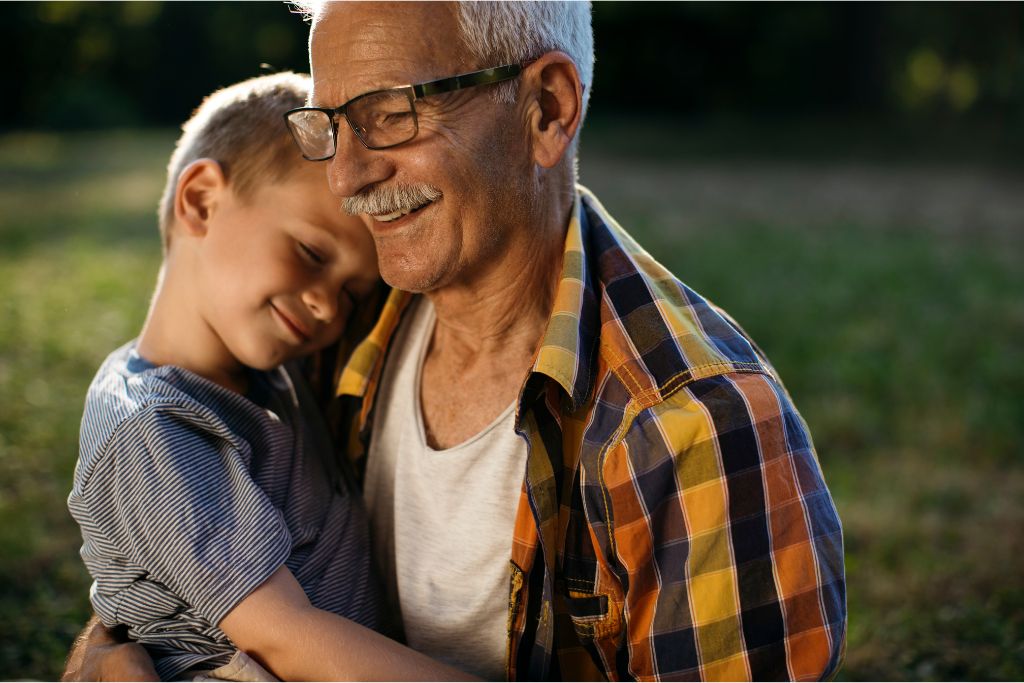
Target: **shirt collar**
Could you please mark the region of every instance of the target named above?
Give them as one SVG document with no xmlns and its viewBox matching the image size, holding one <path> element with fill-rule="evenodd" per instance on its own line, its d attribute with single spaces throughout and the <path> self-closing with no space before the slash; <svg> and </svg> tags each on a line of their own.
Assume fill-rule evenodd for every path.
<svg viewBox="0 0 1024 683">
<path fill-rule="evenodd" d="M 552 311 L 536 355 L 529 379 L 540 376 L 552 379 L 564 390 L 574 411 L 582 406 L 591 392 L 599 354 L 640 404 L 652 404 L 691 380 L 732 371 L 774 372 L 732 319 L 680 282 L 642 248 L 612 218 L 591 192 L 579 185 L 566 233 L 562 264 Z M 354 350 L 339 378 L 336 394 L 364 397 L 360 426 L 365 424 L 390 341 L 413 294 L 392 289 L 372 331 Z"/>
<path fill-rule="evenodd" d="M 589 390 L 596 332 L 597 307 L 583 248 L 586 216 L 581 209 L 581 194 L 577 192 L 566 235 L 561 275 L 557 287 L 553 310 L 538 350 L 532 371 L 552 378 L 562 386 L 575 405 L 581 404 Z M 399 324 L 402 314 L 414 295 L 408 292 L 392 289 L 373 328 L 365 340 L 354 349 L 338 379 L 336 394 L 363 397 L 373 390 L 378 380 L 388 345 Z"/>
<path fill-rule="evenodd" d="M 358 427 L 361 432 L 365 426 L 378 385 L 388 345 L 401 320 L 401 316 L 414 294 L 392 288 L 389 293 L 375 325 L 365 339 L 355 347 L 345 364 L 336 384 L 336 396 L 355 396 L 363 399 L 359 417 Z"/>
<path fill-rule="evenodd" d="M 592 274 L 584 246 L 589 229 L 589 220 L 582 208 L 582 194 L 590 194 L 582 187 L 578 187 L 565 238 L 561 272 L 556 290 L 552 312 L 538 349 L 532 372 L 549 377 L 559 384 L 568 396 L 574 410 L 583 404 L 590 390 L 598 333 L 599 314 L 595 283 L 591 282 Z"/>
<path fill-rule="evenodd" d="M 758 372 L 772 375 L 774 371 L 734 320 L 680 281 L 630 237 L 587 189 L 579 185 L 566 236 L 562 270 L 556 293 L 554 307 L 532 371 L 555 380 L 567 394 L 573 411 L 581 407 L 591 393 L 599 364 L 617 376 L 639 408 L 652 406 L 691 381 L 728 372 Z"/>
</svg>

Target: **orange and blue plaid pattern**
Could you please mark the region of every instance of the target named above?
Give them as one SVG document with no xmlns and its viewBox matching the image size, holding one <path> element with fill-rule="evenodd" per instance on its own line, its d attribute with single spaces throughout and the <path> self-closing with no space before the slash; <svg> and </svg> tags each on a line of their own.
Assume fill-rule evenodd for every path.
<svg viewBox="0 0 1024 683">
<path fill-rule="evenodd" d="M 806 427 L 769 363 L 733 320 L 677 280 L 629 237 L 588 191 L 581 187 L 568 229 L 562 271 L 551 318 L 519 400 L 515 427 L 528 446 L 527 470 L 516 522 L 510 566 L 508 673 L 510 679 L 731 679 L 819 679 L 836 673 L 845 641 L 846 609 L 841 526 Z M 365 451 L 370 413 L 387 345 L 411 295 L 393 291 L 373 332 L 355 351 L 337 381 L 337 395 L 352 397 L 350 455 L 357 460 Z"/>
</svg>

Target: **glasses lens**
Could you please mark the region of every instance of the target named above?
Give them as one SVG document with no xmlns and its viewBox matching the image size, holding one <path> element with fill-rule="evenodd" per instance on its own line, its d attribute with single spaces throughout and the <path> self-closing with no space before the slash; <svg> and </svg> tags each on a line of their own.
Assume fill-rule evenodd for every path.
<svg viewBox="0 0 1024 683">
<path fill-rule="evenodd" d="M 331 118 L 328 114 L 322 111 L 305 109 L 299 109 L 288 114 L 287 121 L 290 130 L 303 156 L 309 160 L 323 160 L 332 157 L 335 152 L 334 130 Z"/>
<path fill-rule="evenodd" d="M 366 145 L 371 148 L 382 148 L 406 142 L 414 137 L 417 131 L 417 125 L 411 99 L 405 89 L 378 92 L 369 94 L 354 100 L 347 105 L 345 113 L 351 127 Z"/>
</svg>

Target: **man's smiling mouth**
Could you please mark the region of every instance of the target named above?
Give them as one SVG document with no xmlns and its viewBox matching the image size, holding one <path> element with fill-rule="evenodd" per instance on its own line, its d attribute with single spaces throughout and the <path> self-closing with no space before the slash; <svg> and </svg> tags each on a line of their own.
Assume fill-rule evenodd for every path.
<svg viewBox="0 0 1024 683">
<path fill-rule="evenodd" d="M 415 213 L 428 206 L 434 203 L 433 200 L 411 208 L 403 208 L 391 213 L 376 215 L 371 216 L 377 221 L 386 223 L 394 221 L 407 215 Z"/>
</svg>

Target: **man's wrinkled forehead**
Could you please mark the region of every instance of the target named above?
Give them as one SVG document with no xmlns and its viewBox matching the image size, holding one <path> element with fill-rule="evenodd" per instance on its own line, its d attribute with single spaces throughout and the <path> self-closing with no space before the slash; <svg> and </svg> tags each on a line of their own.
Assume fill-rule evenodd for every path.
<svg viewBox="0 0 1024 683">
<path fill-rule="evenodd" d="M 310 42 L 310 60 L 313 79 L 310 101 L 317 106 L 337 106 L 365 92 L 437 78 L 457 71 L 464 64 L 471 63 L 459 32 L 456 7 L 452 3 L 434 2 L 400 2 L 394 3 L 341 2 L 329 3 L 316 19 L 311 29 Z"/>
</svg>

